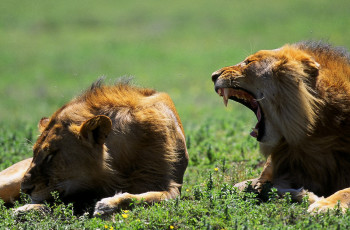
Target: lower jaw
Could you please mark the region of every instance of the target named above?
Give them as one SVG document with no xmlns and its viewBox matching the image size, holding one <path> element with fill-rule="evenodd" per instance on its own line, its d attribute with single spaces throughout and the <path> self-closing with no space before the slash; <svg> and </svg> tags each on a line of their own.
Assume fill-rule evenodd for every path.
<svg viewBox="0 0 350 230">
<path fill-rule="evenodd" d="M 259 135 L 253 134 L 251 132 L 250 137 L 251 135 L 254 139 L 255 137 L 257 141 L 260 142 L 261 142 L 262 136 L 263 135 Z"/>
<path fill-rule="evenodd" d="M 257 138 L 256 136 L 258 142 L 261 142 L 263 137 L 264 137 L 265 133 L 265 121 L 263 116 L 261 120 L 259 123 L 258 133 Z"/>
<path fill-rule="evenodd" d="M 257 139 L 258 142 L 261 142 L 262 137 L 260 136 L 258 136 Z"/>
<path fill-rule="evenodd" d="M 259 127 L 258 132 L 255 137 L 259 143 L 260 142 L 261 142 L 264 136 L 264 134 L 265 128 L 264 123 L 261 123 Z"/>
</svg>

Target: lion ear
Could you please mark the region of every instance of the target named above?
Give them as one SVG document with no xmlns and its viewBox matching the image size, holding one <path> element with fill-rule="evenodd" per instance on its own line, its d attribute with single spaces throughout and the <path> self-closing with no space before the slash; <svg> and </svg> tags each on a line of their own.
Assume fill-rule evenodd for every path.
<svg viewBox="0 0 350 230">
<path fill-rule="evenodd" d="M 308 74 L 312 77 L 314 77 L 318 76 L 320 67 L 320 64 L 316 62 L 313 58 L 309 57 L 311 58 L 305 58 L 301 60 L 302 63 L 304 67 L 304 72 Z"/>
<path fill-rule="evenodd" d="M 112 128 L 112 123 L 110 118 L 106 116 L 102 115 L 98 115 L 88 120 L 83 123 L 80 129 L 80 135 L 89 142 L 94 144 L 103 145 L 106 139 Z"/>
<path fill-rule="evenodd" d="M 40 133 L 42 133 L 44 131 L 48 124 L 50 120 L 49 118 L 45 117 L 41 118 L 41 119 L 38 124 L 38 128 Z"/>
</svg>

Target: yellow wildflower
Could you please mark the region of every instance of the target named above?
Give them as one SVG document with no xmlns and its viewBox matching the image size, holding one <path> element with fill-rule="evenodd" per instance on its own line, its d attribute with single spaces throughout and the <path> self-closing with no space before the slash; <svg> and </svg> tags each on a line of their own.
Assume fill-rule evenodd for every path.
<svg viewBox="0 0 350 230">
<path fill-rule="evenodd" d="M 174 226 L 170 225 L 170 229 L 174 229 Z"/>
<path fill-rule="evenodd" d="M 106 225 L 103 227 L 107 229 L 109 227 Z"/>
<path fill-rule="evenodd" d="M 189 192 L 191 190 L 187 189 L 186 188 L 186 192 Z"/>
<path fill-rule="evenodd" d="M 122 216 L 125 220 L 128 216 L 128 214 L 122 214 Z"/>
<path fill-rule="evenodd" d="M 130 210 L 123 210 L 123 211 L 126 215 L 129 211 Z"/>
<path fill-rule="evenodd" d="M 218 172 L 216 171 L 220 170 L 218 168 L 214 168 L 214 171 Z"/>
</svg>

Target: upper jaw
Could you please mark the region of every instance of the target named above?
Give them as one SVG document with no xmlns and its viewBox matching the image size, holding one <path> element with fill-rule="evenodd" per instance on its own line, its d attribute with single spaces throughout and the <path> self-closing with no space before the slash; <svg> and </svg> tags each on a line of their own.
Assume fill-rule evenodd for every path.
<svg viewBox="0 0 350 230">
<path fill-rule="evenodd" d="M 226 107 L 229 99 L 234 100 L 243 104 L 253 110 L 257 109 L 258 105 L 258 103 L 255 98 L 255 96 L 249 92 L 242 88 L 224 87 L 223 88 L 219 88 L 216 90 L 219 96 L 222 96 L 225 105 Z"/>
<path fill-rule="evenodd" d="M 219 88 L 215 88 L 215 89 L 219 96 L 222 96 L 224 101 L 225 106 L 227 106 L 227 103 L 229 99 L 234 100 L 241 103 L 242 104 L 251 109 L 255 112 L 255 111 L 259 106 L 259 105 L 256 98 L 253 94 L 246 90 L 242 88 L 236 87 L 237 88 L 231 87 L 217 87 Z"/>
<path fill-rule="evenodd" d="M 241 86 L 242 82 L 242 79 L 244 82 L 245 77 L 244 75 L 238 74 L 234 74 L 229 71 L 222 71 L 220 70 L 213 73 L 212 78 L 213 84 L 214 82 L 215 91 L 218 92 L 218 89 L 223 88 L 243 88 L 241 89 L 245 88 Z"/>
</svg>

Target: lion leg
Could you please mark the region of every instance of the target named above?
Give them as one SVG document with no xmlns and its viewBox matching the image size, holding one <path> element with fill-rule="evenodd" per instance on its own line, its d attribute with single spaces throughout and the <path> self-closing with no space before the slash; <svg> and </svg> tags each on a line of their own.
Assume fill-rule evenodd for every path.
<svg viewBox="0 0 350 230">
<path fill-rule="evenodd" d="M 317 213 L 324 212 L 330 209 L 333 209 L 339 207 L 344 213 L 350 206 L 350 188 L 346 188 L 346 189 L 341 190 L 326 198 L 322 197 L 318 198 L 313 204 L 312 203 L 308 209 L 308 212 Z"/>
<path fill-rule="evenodd" d="M 0 172 L 0 198 L 6 203 L 12 203 L 17 199 L 19 198 L 20 194 L 20 189 L 22 180 L 24 176 L 32 161 L 32 158 L 30 158 L 19 162 Z"/>
<path fill-rule="evenodd" d="M 116 194 L 115 196 L 106 198 L 103 199 L 96 204 L 94 214 L 92 214 L 96 217 L 102 217 L 107 216 L 121 209 L 125 209 L 129 208 L 131 203 L 135 201 L 135 200 L 146 204 L 150 204 L 170 199 L 174 199 L 180 195 L 179 189 L 177 187 L 173 187 L 166 191 L 156 191 L 148 192 L 140 194 L 132 194 L 126 193 Z"/>
<path fill-rule="evenodd" d="M 241 191 L 245 190 L 249 185 L 253 187 L 251 188 L 261 189 L 264 183 L 265 184 L 267 182 L 272 182 L 273 176 L 273 169 L 271 161 L 271 157 L 269 156 L 264 166 L 263 170 L 258 178 L 256 178 L 240 182 L 234 185 L 234 187 L 238 188 Z"/>
<path fill-rule="evenodd" d="M 265 184 L 267 182 L 272 182 L 273 180 L 273 168 L 271 158 L 271 156 L 270 155 L 267 159 L 263 169 L 259 177 L 256 185 L 255 188 L 260 189 L 262 188 L 263 184 Z"/>
<path fill-rule="evenodd" d="M 277 185 L 273 187 L 275 187 L 276 188 L 279 195 L 282 196 L 288 193 L 291 195 L 292 200 L 298 202 L 302 202 L 305 196 L 306 197 L 307 195 L 308 199 L 309 200 L 307 200 L 309 204 L 312 204 L 322 198 L 324 197 L 319 197 L 313 193 L 302 188 L 298 189 L 288 188 L 284 188 Z"/>
</svg>

